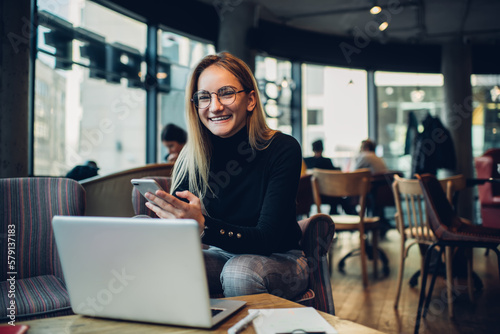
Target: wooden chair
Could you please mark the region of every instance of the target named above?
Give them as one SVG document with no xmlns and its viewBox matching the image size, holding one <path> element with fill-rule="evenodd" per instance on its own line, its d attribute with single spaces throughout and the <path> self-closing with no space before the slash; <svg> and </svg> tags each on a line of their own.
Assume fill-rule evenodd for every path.
<svg viewBox="0 0 500 334">
<path fill-rule="evenodd" d="M 394 309 L 398 307 L 403 277 L 405 260 L 408 254 L 410 247 L 416 244 L 419 245 L 421 257 L 421 269 L 414 274 L 410 281 L 411 286 L 416 285 L 418 277 L 423 273 L 424 263 L 424 257 L 429 246 L 436 242 L 436 238 L 429 226 L 424 208 L 423 194 L 418 180 L 414 179 L 405 179 L 395 175 L 395 180 L 393 183 L 393 189 L 397 212 L 395 216 L 398 230 L 401 236 L 401 244 L 400 263 L 398 275 L 397 291 L 394 305 Z M 466 187 L 466 178 L 462 175 L 457 175 L 443 179 L 439 181 L 443 190 L 446 191 L 446 197 L 450 203 L 454 203 L 457 192 Z M 453 313 L 452 295 L 453 278 L 452 265 L 453 250 L 450 246 L 446 251 L 446 257 L 445 261 L 446 267 L 447 288 L 449 307 L 449 314 L 451 318 Z M 468 263 L 469 275 L 468 285 L 469 293 L 469 297 L 473 300 L 471 272 L 471 262 Z"/>
<path fill-rule="evenodd" d="M 434 175 L 426 174 L 421 176 L 417 175 L 425 201 L 425 206 L 429 222 L 429 226 L 435 236 L 436 240 L 429 248 L 426 253 L 422 278 L 422 282 L 415 326 L 415 333 L 418 333 L 421 317 L 425 317 L 429 306 L 437 271 L 435 270 L 432 278 L 427 297 L 425 291 L 428 271 L 429 269 L 431 250 L 438 246 L 440 257 L 446 247 L 479 247 L 491 249 L 496 252 L 499 271 L 500 274 L 500 252 L 497 248 L 500 244 L 500 229 L 491 228 L 468 224 L 463 221 L 454 211 L 441 185 Z"/>
<path fill-rule="evenodd" d="M 379 217 L 366 217 L 366 196 L 370 189 L 371 173 L 369 169 L 362 169 L 352 172 L 348 172 L 314 169 L 312 182 L 314 198 L 319 214 L 321 211 L 321 195 L 340 197 L 359 197 L 360 210 L 358 215 L 331 215 L 337 231 L 359 231 L 360 241 L 360 251 L 362 278 L 364 287 L 368 286 L 368 278 L 366 266 L 367 249 L 366 236 L 366 232 L 371 231 L 372 236 L 373 260 L 373 266 L 374 276 L 377 277 L 378 247 L 378 239 Z"/>
</svg>

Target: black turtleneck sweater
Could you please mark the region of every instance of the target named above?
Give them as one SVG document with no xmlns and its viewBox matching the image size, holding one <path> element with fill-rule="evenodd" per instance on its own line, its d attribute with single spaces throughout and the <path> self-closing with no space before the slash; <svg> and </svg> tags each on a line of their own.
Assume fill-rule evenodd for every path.
<svg viewBox="0 0 500 334">
<path fill-rule="evenodd" d="M 301 147 L 293 137 L 277 132 L 266 150 L 252 150 L 248 141 L 247 127 L 245 127 L 231 138 L 221 138 L 211 134 L 212 152 L 210 163 L 209 184 L 214 194 L 208 192 L 203 202 L 208 213 L 205 217 L 205 234 L 202 240 L 205 244 L 216 246 L 233 253 L 268 254 L 298 249 L 301 232 L 296 220 L 295 208 L 297 191 L 301 168 Z M 176 191 L 186 190 L 188 183 L 186 179 Z"/>
</svg>

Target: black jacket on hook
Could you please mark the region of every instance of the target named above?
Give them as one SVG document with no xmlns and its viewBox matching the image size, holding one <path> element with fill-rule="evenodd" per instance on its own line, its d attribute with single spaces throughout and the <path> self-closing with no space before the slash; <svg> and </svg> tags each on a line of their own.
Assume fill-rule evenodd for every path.
<svg viewBox="0 0 500 334">
<path fill-rule="evenodd" d="M 424 129 L 423 132 L 418 134 L 415 139 L 415 148 L 412 157 L 412 178 L 415 174 L 430 173 L 436 175 L 437 169 L 442 168 L 453 170 L 456 168 L 456 157 L 454 145 L 450 132 L 444 126 L 438 117 L 433 117 L 429 113 L 423 122 Z"/>
</svg>

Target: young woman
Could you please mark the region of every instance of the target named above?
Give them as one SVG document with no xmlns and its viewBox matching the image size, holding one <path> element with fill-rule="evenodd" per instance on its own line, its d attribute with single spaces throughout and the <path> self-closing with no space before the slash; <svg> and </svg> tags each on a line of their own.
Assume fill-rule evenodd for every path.
<svg viewBox="0 0 500 334">
<path fill-rule="evenodd" d="M 174 168 L 171 194 L 159 191 L 155 194 L 147 194 L 158 206 L 145 204 L 161 218 L 193 218 L 199 223 L 203 243 L 211 246 L 203 252 L 211 294 L 223 294 L 227 297 L 259 293 L 269 293 L 291 299 L 305 291 L 308 281 L 307 262 L 299 246 L 301 232 L 295 217 L 295 201 L 302 162 L 300 146 L 294 138 L 271 129 L 267 126 L 256 82 L 249 68 L 244 62 L 226 52 L 205 57 L 195 68 L 187 89 L 187 119 L 189 140 L 179 156 Z"/>
</svg>

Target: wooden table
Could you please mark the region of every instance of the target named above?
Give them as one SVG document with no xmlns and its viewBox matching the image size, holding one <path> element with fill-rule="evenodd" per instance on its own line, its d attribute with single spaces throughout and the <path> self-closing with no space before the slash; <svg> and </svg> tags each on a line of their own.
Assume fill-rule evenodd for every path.
<svg viewBox="0 0 500 334">
<path fill-rule="evenodd" d="M 248 308 L 255 308 L 263 309 L 268 308 L 286 308 L 303 307 L 302 305 L 268 294 L 258 294 L 260 295 L 241 296 L 228 299 L 234 299 L 248 301 L 245 307 L 212 331 L 208 330 L 133 322 L 112 320 L 93 318 L 77 315 L 57 317 L 23 322 L 18 324 L 26 324 L 30 326 L 28 334 L 37 334 L 42 333 L 47 334 L 68 333 L 115 333 L 119 334 L 154 333 L 197 333 L 201 332 L 212 333 L 226 333 L 229 328 L 248 314 Z M 355 323 L 347 320 L 343 320 L 337 317 L 323 312 L 319 312 L 340 334 L 344 333 L 357 334 L 376 334 L 381 332 Z M 241 334 L 251 334 L 255 333 L 253 326 L 248 326 Z"/>
</svg>

